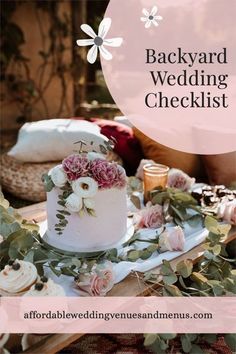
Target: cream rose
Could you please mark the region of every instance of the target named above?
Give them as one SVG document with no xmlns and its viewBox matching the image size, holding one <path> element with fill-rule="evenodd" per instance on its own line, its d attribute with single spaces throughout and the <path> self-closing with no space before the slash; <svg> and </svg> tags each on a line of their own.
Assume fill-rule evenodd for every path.
<svg viewBox="0 0 236 354">
<path fill-rule="evenodd" d="M 234 201 L 226 201 L 219 205 L 217 214 L 219 218 L 221 218 L 225 221 L 233 225 L 236 225 L 236 200 L 232 200 Z"/>
<path fill-rule="evenodd" d="M 173 168 L 169 171 L 168 175 L 168 179 L 167 183 L 168 187 L 177 188 L 182 190 L 183 191 L 189 191 L 195 182 L 195 178 L 192 178 L 182 171 L 178 169 Z"/>
<path fill-rule="evenodd" d="M 139 179 L 143 180 L 143 169 L 144 165 L 149 164 L 156 163 L 153 160 L 143 159 L 141 160 L 136 172 L 135 177 L 139 178 Z"/>
<path fill-rule="evenodd" d="M 93 178 L 89 177 L 82 177 L 76 180 L 71 183 L 72 189 L 74 193 L 82 198 L 90 198 L 95 196 L 98 190 L 98 185 L 96 181 Z"/>
<path fill-rule="evenodd" d="M 184 232 L 180 226 L 176 226 L 176 227 L 169 228 L 160 235 L 159 240 L 159 244 L 160 250 L 161 252 L 170 251 L 182 251 L 184 250 L 185 240 Z"/>
<path fill-rule="evenodd" d="M 69 195 L 66 200 L 65 207 L 66 207 L 68 211 L 73 213 L 75 212 L 79 212 L 81 210 L 82 206 L 82 198 L 76 194 L 74 193 L 73 193 Z"/>
<path fill-rule="evenodd" d="M 112 263 L 110 261 L 106 261 L 106 262 L 96 266 L 96 268 L 90 273 L 81 274 L 76 282 L 77 288 L 81 296 L 105 296 L 107 292 L 111 290 L 114 284 L 114 279 Z"/>
<path fill-rule="evenodd" d="M 137 228 L 153 228 L 153 229 L 161 227 L 164 223 L 163 209 L 161 205 L 152 205 L 151 202 L 148 202 L 145 208 L 139 211 L 134 217 L 134 224 L 135 222 Z"/>
<path fill-rule="evenodd" d="M 67 180 L 67 176 L 62 167 L 62 165 L 59 165 L 55 167 L 49 172 L 49 174 L 55 186 L 60 188 L 64 186 L 66 184 Z"/>
<path fill-rule="evenodd" d="M 84 202 L 85 207 L 89 209 L 94 209 L 95 207 L 95 203 L 94 199 L 90 198 L 84 198 L 83 202 Z"/>
<path fill-rule="evenodd" d="M 4 239 L 2 235 L 0 235 L 0 245 L 4 240 Z"/>
</svg>

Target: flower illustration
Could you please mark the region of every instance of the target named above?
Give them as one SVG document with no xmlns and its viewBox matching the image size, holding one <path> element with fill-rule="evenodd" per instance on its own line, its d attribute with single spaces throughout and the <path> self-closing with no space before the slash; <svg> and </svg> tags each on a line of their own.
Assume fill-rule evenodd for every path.
<svg viewBox="0 0 236 354">
<path fill-rule="evenodd" d="M 145 16 L 140 18 L 142 22 L 146 22 L 145 24 L 145 28 L 149 28 L 153 23 L 154 26 L 158 26 L 159 25 L 157 21 L 158 20 L 162 20 L 162 16 L 156 15 L 158 10 L 157 6 L 153 6 L 153 7 L 150 13 L 144 8 L 142 11 Z"/>
<path fill-rule="evenodd" d="M 78 46 L 88 46 L 92 45 L 92 48 L 88 51 L 87 58 L 88 62 L 92 64 L 97 60 L 98 48 L 103 58 L 107 60 L 111 60 L 112 59 L 112 55 L 104 46 L 118 47 L 120 46 L 123 40 L 122 38 L 118 38 L 106 39 L 105 38 L 110 28 L 111 24 L 111 19 L 109 18 L 104 18 L 101 22 L 99 26 L 98 32 L 98 36 L 88 24 L 83 24 L 82 23 L 81 28 L 86 34 L 92 38 L 93 39 L 85 39 L 77 40 L 76 42 Z"/>
</svg>

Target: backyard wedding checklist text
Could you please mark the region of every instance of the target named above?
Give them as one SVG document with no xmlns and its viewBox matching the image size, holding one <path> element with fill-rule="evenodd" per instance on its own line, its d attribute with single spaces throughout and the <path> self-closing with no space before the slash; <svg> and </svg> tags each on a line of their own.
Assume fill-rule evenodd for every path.
<svg viewBox="0 0 236 354">
<path fill-rule="evenodd" d="M 145 62 L 149 70 L 149 78 L 157 91 L 148 92 L 145 97 L 145 105 L 149 108 L 185 108 L 225 108 L 229 107 L 228 98 L 226 92 L 228 85 L 228 73 L 217 73 L 211 70 L 215 63 L 224 66 L 227 62 L 227 50 L 224 48 L 217 52 L 187 52 L 179 47 L 175 51 L 169 52 L 159 52 L 154 49 L 146 49 L 145 58 Z M 166 64 L 175 66 L 173 71 L 162 69 Z M 205 68 L 210 67 L 209 73 Z M 180 69 L 177 69 L 177 64 Z"/>
</svg>

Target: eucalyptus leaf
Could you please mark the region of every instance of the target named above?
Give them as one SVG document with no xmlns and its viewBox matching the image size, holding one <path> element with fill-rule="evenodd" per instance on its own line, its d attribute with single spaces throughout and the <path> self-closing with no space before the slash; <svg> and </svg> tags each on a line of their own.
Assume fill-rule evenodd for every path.
<svg viewBox="0 0 236 354">
<path fill-rule="evenodd" d="M 24 262 L 25 261 L 32 263 L 33 263 L 34 259 L 34 250 L 30 250 L 26 255 L 24 258 Z"/>
<path fill-rule="evenodd" d="M 0 228 L 0 234 L 5 238 L 12 234 L 13 233 L 20 230 L 21 228 L 20 224 L 18 222 L 14 222 L 10 224 L 2 222 L 1 221 Z"/>
<path fill-rule="evenodd" d="M 180 340 L 181 340 L 182 348 L 184 352 L 184 353 L 188 353 L 190 352 L 192 348 L 192 344 L 188 337 L 185 335 L 181 335 Z"/>
<path fill-rule="evenodd" d="M 163 281 L 165 285 L 168 284 L 166 285 L 171 285 L 177 282 L 178 278 L 175 273 L 174 273 L 167 275 L 163 276 Z"/>
<path fill-rule="evenodd" d="M 25 222 L 21 224 L 22 228 L 23 228 L 30 231 L 37 231 L 38 233 L 39 229 L 39 225 L 38 225 L 34 223 Z"/>
<path fill-rule="evenodd" d="M 218 223 L 216 219 L 210 216 L 206 216 L 205 221 L 204 223 L 207 230 L 210 231 L 215 232 L 216 228 L 217 230 Z"/>
<path fill-rule="evenodd" d="M 226 343 L 231 349 L 234 353 L 236 350 L 236 334 L 226 334 L 224 338 Z"/>
<path fill-rule="evenodd" d="M 170 207 L 179 218 L 181 221 L 185 221 L 185 213 L 182 212 L 179 208 L 175 207 L 173 206 L 175 205 L 171 205 Z"/>
<path fill-rule="evenodd" d="M 191 349 L 189 353 L 192 354 L 203 354 L 206 352 L 202 350 L 200 346 L 196 344 L 192 344 L 192 345 Z"/>
<path fill-rule="evenodd" d="M 208 281 L 208 279 L 202 274 L 198 272 L 193 272 L 191 276 L 192 280 L 196 282 L 197 283 L 207 283 Z"/>
<path fill-rule="evenodd" d="M 124 243 L 123 242 L 123 247 L 125 247 L 130 245 L 136 241 L 140 236 L 140 233 L 136 232 L 137 233 L 134 233 L 132 237 L 127 241 Z"/>
<path fill-rule="evenodd" d="M 133 194 L 130 196 L 131 203 L 132 202 L 137 209 L 141 209 L 141 205 L 140 198 L 137 196 Z"/>
<path fill-rule="evenodd" d="M 201 215 L 197 214 L 193 216 L 187 220 L 188 224 L 192 227 L 196 228 L 201 222 L 202 224 L 203 217 Z"/>
<path fill-rule="evenodd" d="M 214 254 L 215 255 L 219 255 L 221 252 L 221 246 L 222 245 L 218 244 L 214 246 L 212 250 Z"/>
<path fill-rule="evenodd" d="M 158 335 L 160 336 L 160 337 L 165 340 L 171 340 L 175 338 L 176 338 L 177 334 L 165 333 L 167 334 L 163 333 L 162 333 Z"/>
<path fill-rule="evenodd" d="M 52 263 L 52 261 L 49 265 L 49 266 L 52 271 L 56 276 L 60 276 L 62 274 L 61 270 L 57 269 Z"/>
<path fill-rule="evenodd" d="M 174 272 L 170 264 L 171 263 L 166 260 L 163 260 L 161 267 L 161 274 L 164 275 L 169 275 L 174 273 Z"/>
<path fill-rule="evenodd" d="M 145 260 L 151 257 L 152 256 L 152 252 L 151 252 L 146 249 L 146 250 L 139 251 L 139 258 L 142 258 L 140 259 Z"/>
<path fill-rule="evenodd" d="M 217 335 L 215 334 L 204 334 L 203 337 L 204 340 L 210 344 L 212 344 L 216 342 L 217 340 Z"/>
<path fill-rule="evenodd" d="M 164 287 L 165 289 L 169 295 L 178 297 L 183 296 L 181 292 L 178 287 L 172 284 L 171 285 L 165 284 Z"/>
<path fill-rule="evenodd" d="M 149 334 L 144 334 L 144 339 L 145 337 L 144 344 L 145 346 L 149 346 L 153 345 L 156 340 L 160 338 L 158 335 L 159 334 L 151 333 Z"/>
<path fill-rule="evenodd" d="M 136 250 L 132 250 L 128 252 L 127 257 L 128 260 L 133 262 L 137 261 L 140 257 L 140 251 Z"/>
<path fill-rule="evenodd" d="M 45 190 L 46 192 L 50 192 L 54 187 L 55 186 L 51 178 L 48 174 L 44 174 L 42 177 L 42 182 L 43 180 Z"/>
<path fill-rule="evenodd" d="M 192 260 L 188 259 L 181 261 L 177 264 L 176 269 L 179 274 L 184 278 L 186 278 L 190 276 L 192 272 L 193 267 L 193 263 Z"/>
</svg>

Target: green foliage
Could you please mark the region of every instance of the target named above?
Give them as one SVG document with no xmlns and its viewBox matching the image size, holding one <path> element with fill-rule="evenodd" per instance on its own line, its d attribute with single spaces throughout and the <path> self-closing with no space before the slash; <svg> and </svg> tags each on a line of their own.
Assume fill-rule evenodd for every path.
<svg viewBox="0 0 236 354">
<path fill-rule="evenodd" d="M 230 225 L 220 225 L 214 217 L 206 216 L 205 221 L 205 226 L 209 232 L 208 236 L 204 245 L 205 252 L 198 263 L 194 264 L 192 260 L 188 259 L 178 262 L 175 271 L 171 266 L 170 262 L 164 260 L 159 275 L 149 272 L 144 276 L 145 281 L 159 284 L 161 288 L 161 294 L 164 296 L 217 296 L 232 295 L 236 294 L 236 270 L 232 268 L 236 259 L 229 259 L 226 248 L 222 241 L 225 239 L 230 229 Z M 181 334 L 179 338 L 183 353 L 199 354 L 204 353 L 202 346 L 205 342 L 212 344 L 216 342 L 217 338 L 216 334 Z M 161 338 L 162 334 L 146 334 L 145 337 L 144 345 L 149 347 L 155 353 L 166 353 L 173 350 L 173 345 L 175 345 L 172 340 L 165 338 Z M 226 343 L 234 352 L 236 348 L 236 334 L 226 334 L 224 336 Z M 173 338 L 176 338 L 176 334 L 173 334 Z"/>
<path fill-rule="evenodd" d="M 54 187 L 55 186 L 51 178 L 48 174 L 44 174 L 42 177 L 42 182 L 43 180 L 45 190 L 46 192 L 50 192 Z"/>
<path fill-rule="evenodd" d="M 180 191 L 179 189 L 174 188 L 170 188 L 162 189 L 158 188 L 151 191 L 151 198 L 152 204 L 158 204 L 163 205 L 164 215 L 166 222 L 173 221 L 177 225 L 182 226 L 184 222 L 189 223 L 192 227 L 196 227 L 202 223 L 203 219 L 201 212 L 201 208 L 199 207 L 197 202 L 189 193 Z"/>
</svg>

